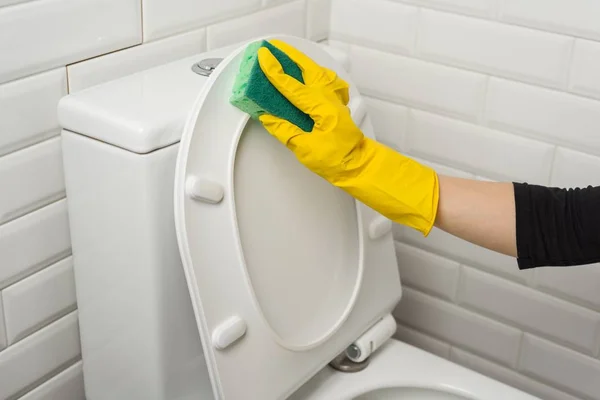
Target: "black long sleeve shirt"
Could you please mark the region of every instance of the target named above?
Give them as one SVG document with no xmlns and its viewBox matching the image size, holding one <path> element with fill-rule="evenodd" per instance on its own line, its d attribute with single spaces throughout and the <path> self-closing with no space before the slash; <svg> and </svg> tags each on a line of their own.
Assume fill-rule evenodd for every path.
<svg viewBox="0 0 600 400">
<path fill-rule="evenodd" d="M 520 269 L 525 269 L 546 266 L 573 266 L 600 262 L 600 187 L 593 187 L 570 189 L 563 189 L 518 183 L 514 183 L 516 214 L 516 231 L 518 263 Z"/>
</svg>

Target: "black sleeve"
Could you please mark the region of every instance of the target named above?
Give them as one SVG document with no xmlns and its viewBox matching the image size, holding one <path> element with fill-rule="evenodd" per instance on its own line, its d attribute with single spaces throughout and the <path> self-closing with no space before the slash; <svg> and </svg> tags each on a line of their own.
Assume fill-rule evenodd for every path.
<svg viewBox="0 0 600 400">
<path fill-rule="evenodd" d="M 520 183 L 514 183 L 516 215 L 516 233 L 518 260 L 519 269 L 523 269 L 547 266 L 565 266 L 580 265 L 600 262 L 600 187 L 589 187 L 581 189 L 560 189 Z"/>
</svg>

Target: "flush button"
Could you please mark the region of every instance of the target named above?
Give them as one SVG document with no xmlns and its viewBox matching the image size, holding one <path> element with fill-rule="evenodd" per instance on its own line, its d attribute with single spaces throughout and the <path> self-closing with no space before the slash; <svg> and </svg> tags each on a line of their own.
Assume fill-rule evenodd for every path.
<svg viewBox="0 0 600 400">
<path fill-rule="evenodd" d="M 379 239 L 389 233 L 392 229 L 392 222 L 388 219 L 382 216 L 379 216 L 370 223 L 369 228 L 369 237 L 373 240 Z"/>
<path fill-rule="evenodd" d="M 247 327 L 245 321 L 237 316 L 232 316 L 224 322 L 219 325 L 213 332 L 212 337 L 213 346 L 217 349 L 222 350 L 228 347 L 244 336 Z"/>
<path fill-rule="evenodd" d="M 208 203 L 215 204 L 221 202 L 224 196 L 224 189 L 220 184 L 206 179 L 202 179 L 192 176 L 187 178 L 186 183 L 186 194 L 196 200 Z"/>
</svg>

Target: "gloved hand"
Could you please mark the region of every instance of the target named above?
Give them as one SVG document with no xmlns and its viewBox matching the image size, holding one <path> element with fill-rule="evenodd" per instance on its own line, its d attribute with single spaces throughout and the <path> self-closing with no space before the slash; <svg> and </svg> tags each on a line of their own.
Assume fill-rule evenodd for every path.
<svg viewBox="0 0 600 400">
<path fill-rule="evenodd" d="M 333 71 L 320 66 L 292 46 L 278 40 L 269 42 L 284 52 L 299 66 L 303 74 L 304 84 L 284 73 L 280 64 L 266 47 L 259 49 L 258 58 L 261 68 L 269 80 L 291 103 L 310 116 L 316 122 L 312 132 L 307 133 L 285 120 L 269 114 L 261 115 L 260 121 L 268 131 L 291 150 L 302 164 L 334 185 L 344 190 L 356 199 L 395 222 L 408 226 L 428 235 L 434 224 L 437 211 L 439 192 L 438 178 L 434 170 L 406 157 L 378 142 L 364 136 L 352 119 L 348 107 L 349 95 L 348 84 Z"/>
</svg>

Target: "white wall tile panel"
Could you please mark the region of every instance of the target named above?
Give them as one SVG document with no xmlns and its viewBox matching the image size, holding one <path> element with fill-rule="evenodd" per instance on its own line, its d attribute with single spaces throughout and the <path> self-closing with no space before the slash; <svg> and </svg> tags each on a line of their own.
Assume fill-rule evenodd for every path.
<svg viewBox="0 0 600 400">
<path fill-rule="evenodd" d="M 76 306 L 76 300 L 72 258 L 69 257 L 45 269 L 6 288 L 2 292 L 5 312 L 6 328 L 6 333 L 10 344 L 19 340 L 53 320 L 74 310 Z"/>
<path fill-rule="evenodd" d="M 403 150 L 406 130 L 407 125 L 408 109 L 403 106 L 369 97 L 366 97 L 369 115 L 378 141 L 399 150 Z"/>
<path fill-rule="evenodd" d="M 325 43 L 321 42 L 320 46 L 334 58 L 340 65 L 345 71 L 350 72 L 350 59 L 347 51 L 344 51 L 338 48 L 329 45 Z"/>
<path fill-rule="evenodd" d="M 0 85 L 0 156 L 19 149 L 58 134 L 59 128 L 56 113 L 56 109 L 59 99 L 67 93 L 67 86 L 66 71 L 64 67 Z"/>
<path fill-rule="evenodd" d="M 437 355 L 444 358 L 449 358 L 451 347 L 449 344 L 437 339 L 423 333 L 402 325 L 398 325 L 396 333 L 394 337 L 399 340 Z"/>
<path fill-rule="evenodd" d="M 307 38 L 314 41 L 319 41 L 328 39 L 330 30 L 331 10 L 332 7 L 331 0 L 307 0 Z"/>
<path fill-rule="evenodd" d="M 600 3 L 595 0 L 505 0 L 501 3 L 501 19 L 508 22 L 520 24 L 546 30 L 595 39 L 600 39 L 600 26 L 597 22 L 600 18 Z"/>
<path fill-rule="evenodd" d="M 77 318 L 77 312 L 73 312 L 16 344 L 0 352 L 0 398 L 5 399 L 17 395 L 39 380 L 51 374 L 58 372 L 66 364 L 74 361 L 80 357 L 80 351 L 79 332 Z"/>
<path fill-rule="evenodd" d="M 408 288 L 404 288 L 402 300 L 394 313 L 395 317 L 404 324 L 432 335 L 451 344 L 462 347 L 506 365 L 515 365 L 521 335 L 521 331 L 482 316 L 457 306 Z"/>
<path fill-rule="evenodd" d="M 332 9 L 331 29 L 330 38 L 339 40 L 348 41 L 371 48 L 376 48 L 408 55 L 413 52 L 416 37 L 417 27 L 418 8 L 387 0 L 378 0 L 374 2 L 359 0 L 333 0 Z"/>
<path fill-rule="evenodd" d="M 519 369 L 529 375 L 552 385 L 580 396 L 592 399 L 597 399 L 600 392 L 600 361 L 531 335 L 526 334 L 523 339 L 522 348 L 519 361 Z"/>
<path fill-rule="evenodd" d="M 421 11 L 418 41 L 418 53 L 421 57 L 440 62 L 501 76 L 509 77 L 555 87 L 565 87 L 573 39 L 569 37 L 463 16 L 425 9 Z"/>
<path fill-rule="evenodd" d="M 452 11 L 458 13 L 469 15 L 473 15 L 490 18 L 496 16 L 496 4 L 497 0 L 394 0 L 410 4 L 419 5 L 430 8 Z"/>
<path fill-rule="evenodd" d="M 396 243 L 396 252 L 400 273 L 400 278 L 403 283 L 427 293 L 452 301 L 455 297 L 458 285 L 459 269 L 459 263 L 401 243 Z"/>
<path fill-rule="evenodd" d="M 459 291 L 459 303 L 497 319 L 506 321 L 526 331 L 537 333 L 568 345 L 581 351 L 591 354 L 596 350 L 597 340 L 600 333 L 600 314 L 591 311 L 523 286 L 468 267 L 463 266 Z"/>
<path fill-rule="evenodd" d="M 3 306 L 2 295 L 0 291 L 0 351 L 1 351 L 7 346 L 7 342 L 5 324 L 3 308 Z"/>
<path fill-rule="evenodd" d="M 588 40 L 578 39 L 575 43 L 569 81 L 569 90 L 575 93 L 600 99 L 600 43 Z"/>
<path fill-rule="evenodd" d="M 585 98 L 552 90 L 496 78 L 492 78 L 489 83 L 486 116 L 490 125 L 500 128 L 535 136 L 548 141 L 567 144 L 600 154 L 600 136 L 598 132 L 600 125 L 600 102 Z"/>
<path fill-rule="evenodd" d="M 468 368 L 479 372 L 492 378 L 505 383 L 519 389 L 530 393 L 544 400 L 578 400 L 577 398 L 568 394 L 524 376 L 512 370 L 491 362 L 463 350 L 455 347 L 451 349 L 450 360 Z"/>
<path fill-rule="evenodd" d="M 18 399 L 20 400 L 86 400 L 84 389 L 82 362 L 80 361 L 65 370 L 42 384 L 38 387 Z"/>
<path fill-rule="evenodd" d="M 424 238 L 419 232 L 403 227 L 402 232 L 401 240 L 405 242 L 472 266 L 475 266 L 494 273 L 523 283 L 528 282 L 532 275 L 531 271 L 523 271 L 519 270 L 515 259 L 474 245 L 446 233 L 436 228 L 433 229 L 428 237 Z"/>
<path fill-rule="evenodd" d="M 429 113 L 415 110 L 410 110 L 409 115 L 407 142 L 407 148 L 410 153 L 423 157 L 428 158 L 472 172 L 480 172 L 500 179 L 527 180 L 534 183 L 548 184 L 554 149 L 552 145 L 493 130 Z"/>
<path fill-rule="evenodd" d="M 10 154 L 0 158 L 0 186 L 7 189 L 0 198 L 0 224 L 23 215 L 27 213 L 64 197 L 65 191 L 60 136 Z"/>
<path fill-rule="evenodd" d="M 273 34 L 286 34 L 303 37 L 305 36 L 305 5 L 303 1 L 294 1 L 294 2 L 265 10 L 239 18 L 227 21 L 207 27 L 207 39 L 208 49 L 213 49 L 233 44 L 261 36 Z"/>
<path fill-rule="evenodd" d="M 576 151 L 559 147 L 556 152 L 552 173 L 551 181 L 551 185 L 566 188 L 586 187 L 590 185 L 595 186 L 600 186 L 600 157 L 590 155 Z"/>
<path fill-rule="evenodd" d="M 144 42 L 202 27 L 215 22 L 251 13 L 258 10 L 261 6 L 261 0 L 221 0 L 217 1 L 205 0 L 142 0 L 142 5 L 144 12 L 143 22 Z"/>
<path fill-rule="evenodd" d="M 432 168 L 439 174 L 454 177 L 469 179 L 475 179 L 474 174 L 467 172 L 440 164 L 421 158 L 411 155 L 410 157 L 416 161 L 428 166 Z"/>
<path fill-rule="evenodd" d="M 69 93 L 73 93 L 99 84 L 179 59 L 205 52 L 206 42 L 206 33 L 205 28 L 144 44 L 113 53 L 77 63 L 68 66 Z"/>
<path fill-rule="evenodd" d="M 600 264 L 594 264 L 573 268 L 546 268 L 535 271 L 535 284 L 540 289 L 557 296 L 600 312 Z"/>
<path fill-rule="evenodd" d="M 89 0 L 84 2 L 77 0 L 45 0 L 28 2 L 22 5 L 0 8 L 0 53 L 7 62 L 0 63 L 0 83 L 73 62 L 140 43 L 141 39 L 141 12 L 139 0 Z M 14 45 L 17 39 L 20 45 Z"/>
<path fill-rule="evenodd" d="M 400 56 L 352 45 L 350 55 L 353 80 L 364 94 L 383 99 L 395 101 L 422 108 L 475 121 L 480 113 L 487 78 L 483 75 Z M 399 77 L 410 77 L 410 79 L 399 79 Z"/>
<path fill-rule="evenodd" d="M 27 275 L 53 263 L 69 255 L 71 246 L 67 212 L 66 200 L 63 199 L 39 210 L 0 226 L 0 254 L 2 254 L 2 262 L 0 266 L 0 289 Z"/>
<path fill-rule="evenodd" d="M 0 0 L 0 7 L 11 5 L 15 5 L 20 3 L 24 3 L 28 1 L 34 1 L 32 0 Z"/>
</svg>

